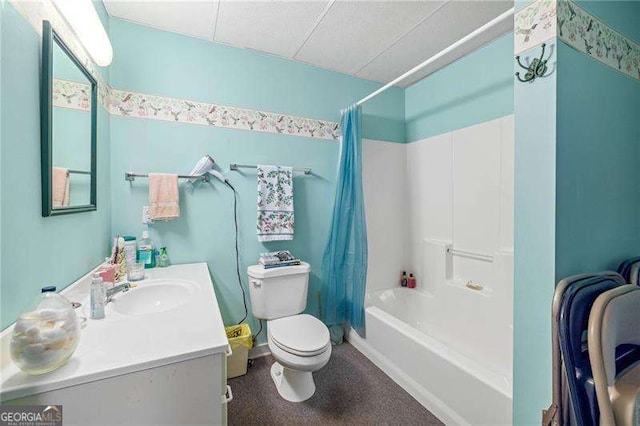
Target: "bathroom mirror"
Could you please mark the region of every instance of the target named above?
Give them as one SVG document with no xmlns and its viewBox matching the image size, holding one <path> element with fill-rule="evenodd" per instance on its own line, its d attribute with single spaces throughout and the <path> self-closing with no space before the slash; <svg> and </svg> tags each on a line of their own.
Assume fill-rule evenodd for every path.
<svg viewBox="0 0 640 426">
<path fill-rule="evenodd" d="M 97 103 L 97 84 L 95 79 L 67 47 L 48 21 L 43 21 L 41 102 L 41 151 L 42 195 L 42 216 L 48 216 L 96 210 L 96 125 Z"/>
</svg>

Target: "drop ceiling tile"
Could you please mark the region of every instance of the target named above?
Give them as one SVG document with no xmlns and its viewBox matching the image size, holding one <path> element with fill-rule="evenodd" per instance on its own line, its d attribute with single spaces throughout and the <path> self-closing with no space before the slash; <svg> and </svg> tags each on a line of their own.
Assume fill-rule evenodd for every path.
<svg viewBox="0 0 640 426">
<path fill-rule="evenodd" d="M 235 46 L 244 47 L 291 58 L 303 42 L 308 32 L 330 1 L 326 0 L 309 2 L 296 1 L 240 2 L 221 2 L 218 14 L 218 18 L 214 40 Z"/>
<path fill-rule="evenodd" d="M 213 39 L 214 30 L 218 5 L 217 1 L 138 1 L 104 0 L 105 7 L 110 15 L 116 17 L 168 31 L 211 40 Z"/>
<path fill-rule="evenodd" d="M 496 17 L 513 6 L 512 1 L 452 1 L 437 11 L 397 43 L 366 66 L 355 75 L 359 77 L 377 81 L 390 81 L 449 46 L 468 34 Z M 399 85 L 405 87 L 418 81 L 428 74 L 469 53 L 488 42 L 513 29 L 513 19 L 507 19 L 504 24 L 484 33 L 464 46 L 445 56 L 409 78 Z"/>
<path fill-rule="evenodd" d="M 302 48 L 295 57 L 295 59 L 322 67 L 336 70 L 347 73 L 354 73 L 401 37 L 428 15 L 442 5 L 443 1 L 336 1 Z"/>
<path fill-rule="evenodd" d="M 398 86 L 402 87 L 407 87 L 421 80 L 430 74 L 445 67 L 453 62 L 470 54 L 500 37 L 508 33 L 513 31 L 513 21 L 511 20 L 494 27 L 484 32 L 480 35 L 469 41 L 463 45 L 443 56 L 419 71 L 409 77 Z"/>
</svg>

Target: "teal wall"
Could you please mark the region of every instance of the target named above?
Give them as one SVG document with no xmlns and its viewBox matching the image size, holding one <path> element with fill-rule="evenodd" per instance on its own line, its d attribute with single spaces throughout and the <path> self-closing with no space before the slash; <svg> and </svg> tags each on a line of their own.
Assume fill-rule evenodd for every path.
<svg viewBox="0 0 640 426">
<path fill-rule="evenodd" d="M 556 158 L 556 104 L 557 74 L 553 73 L 545 78 L 536 80 L 533 84 L 515 83 L 515 198 L 514 221 L 514 378 L 514 425 L 535 425 L 540 423 L 542 409 L 547 408 L 551 400 L 551 327 L 550 312 L 555 280 L 555 248 Z M 538 54 L 539 47 L 522 54 L 523 59 Z M 557 60 L 555 53 L 548 62 L 553 65 Z M 548 42 L 551 51 L 555 52 L 555 42 Z"/>
<path fill-rule="evenodd" d="M 554 75 L 531 84 L 516 84 L 515 94 L 516 112 L 516 165 L 514 347 L 514 425 L 534 425 L 540 423 L 541 413 L 551 402 L 551 303 L 555 283 L 561 278 L 575 274 L 606 269 L 615 269 L 621 260 L 638 254 L 640 192 L 635 165 L 640 156 L 640 83 L 560 42 L 556 52 L 557 69 Z M 630 35 L 639 33 L 640 2 L 580 1 L 581 6 L 624 34 Z"/>
<path fill-rule="evenodd" d="M 557 148 L 556 279 L 578 273 L 607 269 L 615 269 L 624 258 L 640 255 L 640 185 L 637 173 L 637 164 L 640 158 L 640 82 L 629 77 L 561 43 L 558 52 L 560 67 L 558 71 L 558 105 Z"/>
<path fill-rule="evenodd" d="M 197 160 L 207 153 L 213 155 L 238 192 L 241 275 L 246 288 L 246 266 L 257 262 L 259 252 L 288 249 L 312 265 L 308 311 L 317 315 L 320 263 L 329 228 L 335 188 L 339 143 L 334 141 L 169 122 L 135 119 L 113 116 L 111 123 L 112 232 L 141 236 L 141 208 L 148 203 L 148 181 L 140 178 L 131 185 L 123 179 L 125 171 L 188 173 Z M 110 75 L 113 86 L 119 89 L 335 121 L 339 121 L 339 110 L 379 88 L 379 84 L 271 56 L 161 31 L 113 19 L 110 34 L 115 53 Z M 208 262 L 225 322 L 229 324 L 239 321 L 244 313 L 235 270 L 233 211 L 233 195 L 230 189 L 215 181 L 192 188 L 187 182 L 180 185 L 181 218 L 170 222 L 152 224 L 150 233 L 157 245 L 166 245 L 173 263 Z M 256 171 L 231 172 L 226 170 L 231 162 L 250 164 L 280 164 L 313 168 L 313 176 L 295 174 L 294 185 L 296 228 L 293 242 L 258 243 L 256 233 Z M 402 89 L 392 89 L 364 106 L 364 137 L 404 143 L 404 94 Z M 252 329 L 257 332 L 257 323 L 251 318 Z M 266 340 L 264 331 L 259 341 Z"/>
<path fill-rule="evenodd" d="M 246 287 L 246 266 L 257 262 L 258 252 L 288 249 L 312 265 L 312 271 L 308 311 L 315 314 L 321 256 L 327 234 L 333 200 L 336 164 L 338 159 L 337 142 L 305 138 L 149 120 L 141 120 L 112 117 L 112 232 L 140 236 L 142 228 L 141 221 L 141 207 L 148 204 L 148 181 L 140 178 L 131 185 L 123 179 L 125 171 L 188 173 L 195 162 L 206 153 L 213 155 L 218 163 L 225 166 L 231 162 L 254 164 L 287 164 L 313 168 L 314 176 L 295 175 L 294 182 L 296 230 L 293 242 L 258 243 L 256 235 L 256 171 L 248 170 L 242 173 L 224 171 L 238 192 L 241 276 Z M 181 218 L 168 222 L 151 225 L 151 235 L 158 246 L 166 245 L 173 263 L 208 262 L 225 323 L 230 324 L 243 318 L 243 309 L 235 269 L 233 206 L 233 193 L 217 180 L 209 184 L 200 184 L 192 188 L 187 182 L 180 185 Z"/>
<path fill-rule="evenodd" d="M 107 254 L 110 231 L 109 128 L 108 116 L 104 108 L 99 108 L 98 123 L 98 210 L 94 212 L 45 218 L 41 217 L 40 160 L 40 50 L 41 40 L 34 29 L 16 11 L 11 4 L 4 2 L 2 6 L 1 37 L 1 106 L 0 189 L 2 202 L 0 208 L 1 251 L 0 305 L 0 327 L 5 328 L 37 296 L 41 287 L 48 284 L 64 287 L 83 275 Z"/>
<path fill-rule="evenodd" d="M 405 94 L 405 126 L 406 142 L 412 142 L 512 114 L 514 110 L 513 55 L 513 35 L 511 32 L 444 68 L 432 74 L 427 78 L 407 88 Z"/>
<path fill-rule="evenodd" d="M 246 49 L 240 49 L 150 28 L 113 18 L 110 22 L 110 36 L 114 49 L 114 60 L 110 70 L 112 86 L 118 89 L 211 103 L 255 109 L 326 120 L 339 121 L 339 110 L 380 88 L 381 84 L 330 71 Z M 402 89 L 394 88 L 366 103 L 363 109 L 363 137 L 404 143 L 404 93 Z"/>
</svg>

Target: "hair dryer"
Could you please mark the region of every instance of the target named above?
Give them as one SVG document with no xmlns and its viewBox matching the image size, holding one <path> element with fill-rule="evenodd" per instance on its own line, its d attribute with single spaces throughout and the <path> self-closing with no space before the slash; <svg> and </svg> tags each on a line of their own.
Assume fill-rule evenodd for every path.
<svg viewBox="0 0 640 426">
<path fill-rule="evenodd" d="M 228 183 L 228 181 L 218 170 L 214 170 L 215 162 L 213 158 L 209 155 L 205 155 L 205 156 L 201 158 L 191 171 L 190 175 L 199 176 L 204 175 L 208 173 L 214 176 L 222 182 L 224 183 Z M 190 181 L 193 183 L 198 179 L 191 179 Z"/>
</svg>

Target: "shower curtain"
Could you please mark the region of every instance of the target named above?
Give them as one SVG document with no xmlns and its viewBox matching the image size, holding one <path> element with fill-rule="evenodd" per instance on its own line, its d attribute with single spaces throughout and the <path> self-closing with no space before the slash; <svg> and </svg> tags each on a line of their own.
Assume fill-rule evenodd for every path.
<svg viewBox="0 0 640 426">
<path fill-rule="evenodd" d="M 341 149 L 339 163 L 338 178 L 329 237 L 323 254 L 322 267 L 322 289 L 324 312 L 324 321 L 328 326 L 349 323 L 364 338 L 364 305 L 367 263 L 367 240 L 362 181 L 361 110 L 356 104 L 341 111 Z"/>
</svg>

